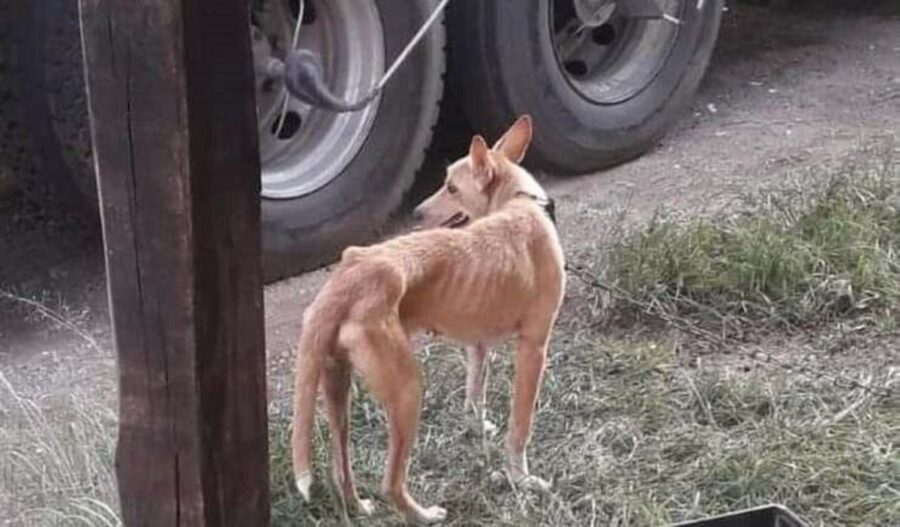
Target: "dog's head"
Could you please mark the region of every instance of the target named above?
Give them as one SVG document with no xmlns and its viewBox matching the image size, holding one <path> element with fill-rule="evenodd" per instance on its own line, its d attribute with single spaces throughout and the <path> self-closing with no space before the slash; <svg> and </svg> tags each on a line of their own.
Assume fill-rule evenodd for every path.
<svg viewBox="0 0 900 527">
<path fill-rule="evenodd" d="M 437 192 L 428 198 L 416 208 L 413 214 L 414 218 L 422 228 L 445 227 L 460 227 L 491 212 L 503 204 L 495 199 L 501 179 L 506 175 L 504 169 L 506 163 L 519 164 L 524 157 L 532 137 L 532 119 L 526 115 L 519 118 L 490 149 L 481 135 L 474 136 L 471 142 L 468 155 L 450 165 L 443 185 Z"/>
</svg>

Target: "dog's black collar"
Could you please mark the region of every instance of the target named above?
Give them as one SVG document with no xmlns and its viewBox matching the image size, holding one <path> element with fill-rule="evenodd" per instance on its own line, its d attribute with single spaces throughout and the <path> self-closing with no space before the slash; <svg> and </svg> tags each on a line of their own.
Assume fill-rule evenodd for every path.
<svg viewBox="0 0 900 527">
<path fill-rule="evenodd" d="M 534 194 L 524 191 L 519 191 L 514 195 L 530 198 L 543 208 L 545 212 L 555 226 L 556 223 L 555 208 L 555 203 L 553 199 L 548 197 L 546 198 L 542 198 Z"/>
</svg>

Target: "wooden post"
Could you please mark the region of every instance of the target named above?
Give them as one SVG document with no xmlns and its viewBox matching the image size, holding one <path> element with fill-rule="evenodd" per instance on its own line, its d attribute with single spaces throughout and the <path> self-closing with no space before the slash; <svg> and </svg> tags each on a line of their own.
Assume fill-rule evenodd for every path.
<svg viewBox="0 0 900 527">
<path fill-rule="evenodd" d="M 100 192 L 109 292 L 120 376 L 119 434 L 116 463 L 123 518 L 126 525 L 223 525 L 262 526 L 268 523 L 268 470 L 263 311 L 259 249 L 259 165 L 248 0 L 79 0 L 95 158 Z"/>
</svg>

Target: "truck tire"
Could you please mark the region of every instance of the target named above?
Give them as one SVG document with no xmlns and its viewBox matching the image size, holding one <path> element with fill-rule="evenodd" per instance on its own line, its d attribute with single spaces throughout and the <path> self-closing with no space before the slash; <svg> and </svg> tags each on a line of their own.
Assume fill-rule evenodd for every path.
<svg viewBox="0 0 900 527">
<path fill-rule="evenodd" d="M 262 228 L 264 272 L 269 281 L 327 264 L 347 245 L 371 240 L 401 202 L 422 163 L 439 113 L 445 66 L 445 28 L 438 23 L 409 57 L 373 105 L 353 114 L 336 114 L 310 108 L 291 100 L 285 110 L 282 87 L 265 79 L 256 79 L 262 163 Z M 77 3 L 71 0 L 30 0 L 23 2 L 20 35 L 24 85 L 28 87 L 26 109 L 44 169 L 65 191 L 82 195 L 89 203 L 96 204 L 83 80 L 81 51 L 78 42 Z M 305 0 L 299 46 L 319 51 L 333 89 L 352 100 L 372 85 L 413 36 L 434 7 L 432 0 Z M 277 54 L 279 41 L 290 40 L 300 4 L 297 0 L 254 0 L 253 23 L 254 49 Z"/>
<path fill-rule="evenodd" d="M 90 136 L 79 29 L 77 2 L 64 0 L 30 0 L 15 3 L 14 19 L 17 29 L 15 51 L 19 68 L 18 89 L 20 96 L 19 119 L 25 125 L 32 142 L 41 178 L 53 188 L 55 197 L 71 207 L 77 213 L 96 217 L 97 197 L 90 147 Z"/>
<path fill-rule="evenodd" d="M 669 125 L 691 101 L 707 65 L 716 39 L 724 0 L 660 0 L 665 12 L 682 20 L 679 26 L 663 20 L 638 20 L 622 16 L 618 8 L 610 9 L 603 23 L 587 28 L 577 18 L 572 0 L 530 0 L 502 1 L 460 0 L 451 4 L 448 18 L 451 61 L 466 112 L 475 128 L 496 135 L 520 114 L 532 114 L 536 132 L 526 162 L 535 167 L 560 174 L 586 173 L 625 161 L 652 147 Z"/>
</svg>

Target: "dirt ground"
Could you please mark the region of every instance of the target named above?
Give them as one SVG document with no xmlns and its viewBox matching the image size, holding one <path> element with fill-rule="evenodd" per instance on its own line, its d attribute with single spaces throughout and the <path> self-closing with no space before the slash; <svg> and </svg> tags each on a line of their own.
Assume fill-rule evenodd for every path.
<svg viewBox="0 0 900 527">
<path fill-rule="evenodd" d="M 565 179 L 547 177 L 546 186 L 557 200 L 563 241 L 574 253 L 592 247 L 608 223 L 626 209 L 631 221 L 641 220 L 660 207 L 679 210 L 727 206 L 730 198 L 752 189 L 782 184 L 797 175 L 824 167 L 834 167 L 865 154 L 864 145 L 897 143 L 900 133 L 900 10 L 895 2 L 846 2 L 834 2 L 837 7 L 813 7 L 783 13 L 741 4 L 725 12 L 718 48 L 692 109 L 653 151 L 630 163 L 599 174 Z M 7 296 L 0 296 L 0 372 L 22 392 L 49 393 L 78 388 L 101 391 L 109 398 L 114 382 L 111 338 L 103 272 L 102 247 L 96 227 L 75 224 L 64 213 L 15 192 L 0 190 L 0 293 L 37 301 L 56 313 L 42 313 L 33 306 Z M 267 348 L 273 373 L 272 388 L 278 390 L 284 381 L 302 310 L 328 273 L 325 269 L 266 287 Z"/>
</svg>

